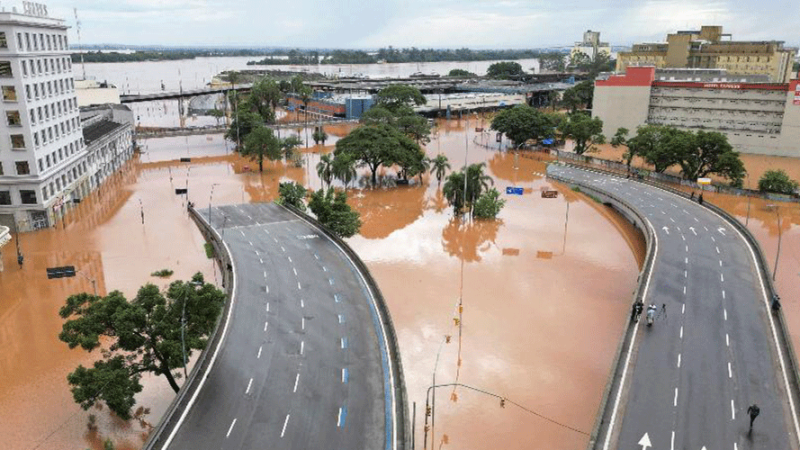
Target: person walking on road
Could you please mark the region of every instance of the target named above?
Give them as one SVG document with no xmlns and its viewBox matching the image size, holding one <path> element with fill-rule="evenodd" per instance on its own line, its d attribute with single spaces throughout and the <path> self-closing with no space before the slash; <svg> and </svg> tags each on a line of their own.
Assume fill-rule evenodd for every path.
<svg viewBox="0 0 800 450">
<path fill-rule="evenodd" d="M 695 196 L 695 195 L 694 191 L 692 191 L 690 196 L 690 200 L 694 200 Z"/>
<path fill-rule="evenodd" d="M 642 314 L 643 308 L 643 304 L 640 300 L 636 302 L 635 302 L 632 309 L 632 313 L 631 317 L 632 321 L 637 322 L 638 322 L 641 312 Z"/>
<path fill-rule="evenodd" d="M 701 192 L 698 197 L 698 202 L 701 206 L 702 205 L 704 200 L 703 198 L 703 194 Z"/>
<path fill-rule="evenodd" d="M 749 434 L 752 434 L 752 431 L 753 423 L 756 418 L 760 413 L 760 408 L 755 404 L 752 405 L 747 408 L 747 412 L 750 418 L 750 421 Z"/>
<path fill-rule="evenodd" d="M 665 317 L 663 318 L 667 318 L 666 304 L 664 303 L 662 303 L 662 305 L 661 309 L 659 313 L 659 316 L 662 315 Z"/>
</svg>

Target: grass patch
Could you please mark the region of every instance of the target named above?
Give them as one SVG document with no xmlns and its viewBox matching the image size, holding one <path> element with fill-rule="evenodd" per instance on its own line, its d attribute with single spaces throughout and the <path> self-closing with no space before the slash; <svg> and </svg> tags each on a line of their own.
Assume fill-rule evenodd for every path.
<svg viewBox="0 0 800 450">
<path fill-rule="evenodd" d="M 574 186 L 572 189 L 572 191 L 579 193 L 582 192 L 579 186 Z"/>
<path fill-rule="evenodd" d="M 210 242 L 206 242 L 205 244 L 204 242 L 204 247 L 207 257 L 207 258 L 211 259 L 214 258 L 215 254 L 214 248 L 212 244 Z"/>
<path fill-rule="evenodd" d="M 151 276 L 163 278 L 167 278 L 173 275 L 173 271 L 169 269 L 164 269 L 151 273 Z"/>
</svg>

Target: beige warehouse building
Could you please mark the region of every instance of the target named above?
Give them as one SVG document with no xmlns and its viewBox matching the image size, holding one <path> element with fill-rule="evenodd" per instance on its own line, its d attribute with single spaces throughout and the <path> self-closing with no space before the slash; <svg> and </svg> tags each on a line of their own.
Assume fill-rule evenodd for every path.
<svg viewBox="0 0 800 450">
<path fill-rule="evenodd" d="M 633 134 L 638 126 L 649 124 L 667 125 L 690 130 L 716 131 L 725 134 L 735 150 L 745 153 L 795 157 L 800 157 L 800 80 L 794 79 L 787 83 L 772 83 L 741 81 L 741 77 L 728 78 L 719 74 L 713 78 L 699 76 L 691 69 L 682 78 L 679 71 L 670 71 L 669 77 L 657 77 L 656 67 L 628 67 L 626 73 L 606 76 L 595 81 L 592 115 L 603 120 L 603 135 L 610 137 L 621 127 L 627 128 Z"/>
<path fill-rule="evenodd" d="M 731 34 L 723 34 L 721 26 L 703 26 L 700 31 L 682 31 L 667 35 L 667 43 L 649 43 L 635 44 L 630 52 L 620 52 L 617 59 L 616 72 L 622 72 L 628 67 L 652 65 L 657 68 L 682 68 L 725 69 L 731 74 L 754 75 L 768 75 L 771 81 L 779 83 L 788 83 L 792 76 L 792 66 L 797 50 L 793 48 L 785 48 L 782 41 L 731 41 Z"/>
</svg>

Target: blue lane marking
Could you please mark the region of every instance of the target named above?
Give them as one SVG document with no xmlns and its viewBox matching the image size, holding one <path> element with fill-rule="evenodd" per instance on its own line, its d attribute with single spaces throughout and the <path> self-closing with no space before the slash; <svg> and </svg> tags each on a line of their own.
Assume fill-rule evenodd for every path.
<svg viewBox="0 0 800 450">
<path fill-rule="evenodd" d="M 343 374 L 342 381 L 344 384 L 348 383 L 349 377 L 349 370 L 346 368 L 343 369 Z"/>
</svg>

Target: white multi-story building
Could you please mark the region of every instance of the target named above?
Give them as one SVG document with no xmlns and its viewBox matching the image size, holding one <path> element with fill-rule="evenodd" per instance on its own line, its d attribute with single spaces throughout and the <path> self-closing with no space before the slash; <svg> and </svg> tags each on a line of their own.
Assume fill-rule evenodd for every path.
<svg viewBox="0 0 800 450">
<path fill-rule="evenodd" d="M 74 83 L 66 26 L 63 20 L 48 17 L 45 6 L 23 1 L 24 11 L 0 12 L 0 87 L 2 94 L 0 117 L 0 225 L 16 227 L 21 231 L 47 227 L 56 221 L 65 211 L 72 200 L 87 195 L 91 189 L 87 159 Z"/>
</svg>

